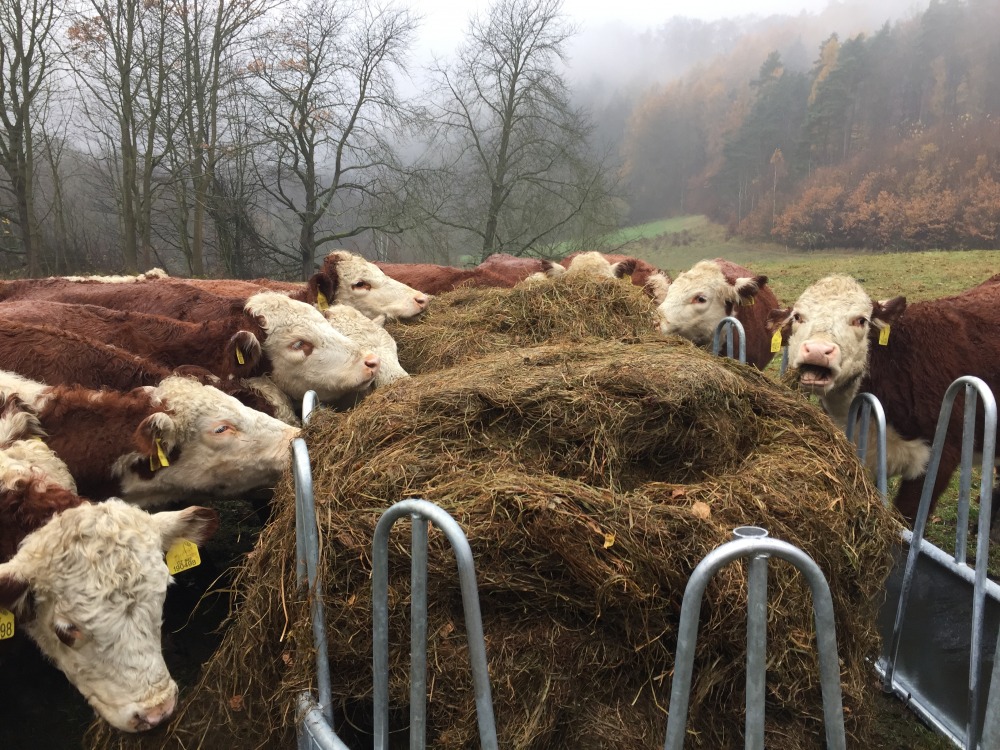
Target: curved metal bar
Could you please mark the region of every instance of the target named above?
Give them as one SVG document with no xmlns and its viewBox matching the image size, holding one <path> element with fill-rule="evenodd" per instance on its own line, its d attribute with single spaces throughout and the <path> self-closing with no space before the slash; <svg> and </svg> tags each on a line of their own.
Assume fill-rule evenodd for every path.
<svg viewBox="0 0 1000 750">
<path fill-rule="evenodd" d="M 744 327 L 740 321 L 734 317 L 728 315 L 718 323 L 713 334 L 712 353 L 716 355 L 720 355 L 721 345 L 721 333 L 725 329 L 727 340 L 727 351 L 732 358 L 734 352 L 733 331 L 735 329 L 739 337 L 739 351 L 738 360 L 745 364 L 746 362 L 746 339 Z"/>
<path fill-rule="evenodd" d="M 969 699 L 969 719 L 966 735 L 966 748 L 977 747 L 980 733 L 976 720 L 982 689 L 978 665 L 982 659 L 985 610 L 985 587 L 988 553 L 996 440 L 997 410 L 995 398 L 988 385 L 976 376 L 964 376 L 955 380 L 946 391 L 937 423 L 930 459 L 915 520 L 900 589 L 900 595 L 892 632 L 885 653 L 884 689 L 891 692 L 903 623 L 928 517 L 931 500 L 954 402 L 961 391 L 966 398 L 962 440 L 963 486 L 967 463 L 971 465 L 972 450 L 965 445 L 974 442 L 977 396 L 982 401 L 984 416 L 979 520 L 973 596 L 972 632 L 970 650 Z M 969 496 L 959 497 L 959 504 L 967 506 L 960 513 L 956 539 L 968 534 L 968 510 Z M 955 562 L 965 563 L 963 543 L 963 557 Z"/>
<path fill-rule="evenodd" d="M 786 372 L 788 368 L 789 360 L 789 349 L 787 345 L 781 347 L 782 353 L 782 357 L 779 369 L 779 375 L 783 376 Z"/>
<path fill-rule="evenodd" d="M 876 436 L 876 485 L 885 505 L 889 506 L 887 476 L 886 420 L 884 410 L 879 400 L 871 393 L 864 392 L 856 395 L 850 404 L 845 431 L 848 439 L 856 444 L 859 458 L 863 463 L 867 457 L 869 428 L 872 412 L 875 416 Z M 854 429 L 857 423 L 860 432 L 855 440 Z"/>
<path fill-rule="evenodd" d="M 493 710 L 480 607 L 471 547 L 461 527 L 447 512 L 429 501 L 411 498 L 399 501 L 384 512 L 377 524 L 374 535 L 372 565 L 373 611 L 373 676 L 374 750 L 388 750 L 388 539 L 391 528 L 395 521 L 406 515 L 430 521 L 442 531 L 453 547 L 458 567 L 474 686 L 481 746 L 485 750 L 497 750 L 498 746 Z M 420 617 L 426 620 L 426 608 Z M 422 694 L 420 703 L 427 697 Z"/>
<path fill-rule="evenodd" d="M 301 585 L 306 578 L 310 592 L 313 638 L 316 651 L 316 667 L 318 700 L 320 711 L 333 728 L 332 695 L 326 633 L 322 578 L 319 574 L 319 534 L 315 511 L 311 471 L 308 450 L 303 438 L 295 438 L 292 442 L 293 468 L 295 486 L 296 518 L 296 562 L 297 582 Z"/>
<path fill-rule="evenodd" d="M 316 392 L 311 389 L 304 394 L 302 408 L 302 418 L 303 424 L 307 424 L 310 416 L 317 406 L 318 404 L 318 398 Z"/>
<path fill-rule="evenodd" d="M 827 748 L 834 750 L 846 750 L 846 742 L 833 604 L 829 586 L 820 568 L 804 551 L 784 541 L 767 538 L 744 538 L 722 544 L 707 555 L 695 569 L 688 581 L 683 599 L 668 714 L 667 734 L 664 746 L 665 750 L 681 750 L 684 742 L 699 616 L 704 591 L 715 572 L 738 558 L 768 555 L 783 559 L 796 566 L 805 577 L 811 588 L 813 599 Z"/>
</svg>

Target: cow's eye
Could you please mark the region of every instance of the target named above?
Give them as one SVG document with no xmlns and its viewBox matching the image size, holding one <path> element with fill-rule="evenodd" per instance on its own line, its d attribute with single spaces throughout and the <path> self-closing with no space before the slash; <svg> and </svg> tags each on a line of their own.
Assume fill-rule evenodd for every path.
<svg viewBox="0 0 1000 750">
<path fill-rule="evenodd" d="M 371 290 L 371 284 L 364 280 L 359 280 L 351 283 L 351 288 L 357 290 Z"/>
<path fill-rule="evenodd" d="M 851 325 L 857 327 L 863 327 L 869 323 L 868 319 L 863 316 L 858 316 L 852 320 Z"/>
<path fill-rule="evenodd" d="M 702 294 L 698 294 L 692 298 L 691 303 L 694 304 L 703 304 L 707 303 L 707 297 Z"/>
<path fill-rule="evenodd" d="M 311 354 L 314 349 L 314 345 L 309 341 L 300 339 L 291 344 L 290 348 L 295 351 L 301 351 L 307 356 Z"/>
<path fill-rule="evenodd" d="M 214 434 L 222 434 L 228 431 L 233 429 L 231 425 L 224 424 L 219 425 L 213 430 Z"/>
<path fill-rule="evenodd" d="M 53 625 L 57 638 L 65 645 L 69 647 L 75 647 L 82 638 L 82 633 L 78 627 L 70 622 L 57 620 Z"/>
</svg>

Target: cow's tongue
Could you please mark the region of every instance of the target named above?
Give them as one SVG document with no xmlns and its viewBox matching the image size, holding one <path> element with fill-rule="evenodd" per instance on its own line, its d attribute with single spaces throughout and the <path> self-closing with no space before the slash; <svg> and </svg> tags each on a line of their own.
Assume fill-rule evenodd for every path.
<svg viewBox="0 0 1000 750">
<path fill-rule="evenodd" d="M 826 386 L 831 380 L 831 369 L 813 365 L 804 365 L 800 367 L 800 384 L 808 386 Z"/>
</svg>

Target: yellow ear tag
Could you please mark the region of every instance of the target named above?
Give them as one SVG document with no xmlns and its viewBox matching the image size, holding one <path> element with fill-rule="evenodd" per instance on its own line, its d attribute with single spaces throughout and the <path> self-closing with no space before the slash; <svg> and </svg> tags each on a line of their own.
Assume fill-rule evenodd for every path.
<svg viewBox="0 0 1000 750">
<path fill-rule="evenodd" d="M 157 455 L 159 462 L 162 467 L 169 467 L 169 462 L 165 453 L 162 446 L 161 442 L 158 437 L 154 442 L 156 447 Z"/>
<path fill-rule="evenodd" d="M 780 329 L 773 334 L 771 339 L 770 350 L 771 353 L 776 353 L 780 351 L 782 344 L 782 334 Z"/>
<path fill-rule="evenodd" d="M 890 327 L 891 326 L 887 325 L 880 329 L 878 341 L 879 345 L 883 346 L 887 345 L 890 333 Z"/>
<path fill-rule="evenodd" d="M 317 296 L 316 305 L 319 310 L 323 311 L 329 308 L 329 304 L 328 300 L 325 296 L 321 291 L 317 291 Z"/>
<path fill-rule="evenodd" d="M 240 348 L 236 346 L 236 358 L 239 365 L 245 365 L 245 359 L 243 354 Z"/>
<path fill-rule="evenodd" d="M 0 607 L 0 640 L 12 638 L 15 630 L 14 625 L 14 618 L 13 613 Z"/>
<path fill-rule="evenodd" d="M 197 545 L 191 541 L 182 539 L 176 542 L 166 553 L 166 561 L 170 575 L 172 575 L 200 565 L 200 557 Z"/>
</svg>

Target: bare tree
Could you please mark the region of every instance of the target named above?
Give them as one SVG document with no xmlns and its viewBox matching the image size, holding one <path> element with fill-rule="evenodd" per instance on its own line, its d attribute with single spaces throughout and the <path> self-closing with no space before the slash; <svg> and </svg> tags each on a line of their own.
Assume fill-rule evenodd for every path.
<svg viewBox="0 0 1000 750">
<path fill-rule="evenodd" d="M 192 274 L 205 275 L 205 249 L 209 220 L 219 218 L 222 214 L 213 210 L 213 202 L 229 200 L 225 194 L 216 195 L 215 190 L 222 185 L 218 172 L 220 160 L 226 152 L 235 153 L 236 136 L 227 136 L 227 97 L 244 95 L 237 84 L 246 71 L 246 55 L 253 41 L 256 23 L 277 5 L 277 0 L 245 0 L 241 2 L 177 0 L 177 12 L 173 17 L 173 49 L 178 59 L 172 80 L 175 87 L 174 113 L 178 125 L 175 136 L 176 154 L 174 180 L 183 179 L 185 183 L 177 193 L 179 206 L 188 220 L 190 239 L 185 233 L 182 248 Z M 234 128 L 240 130 L 243 113 L 232 110 Z"/>
<path fill-rule="evenodd" d="M 135 2 L 131 0 L 90 0 L 89 6 L 79 13 L 69 32 L 73 64 L 79 81 L 89 95 L 82 100 L 84 112 L 98 133 L 112 182 L 116 186 L 119 204 L 124 271 L 136 273 L 141 263 L 147 269 L 152 263 L 152 211 L 156 184 L 153 177 L 171 138 L 161 130 L 169 64 L 166 53 L 166 26 L 173 9 L 167 2 Z"/>
<path fill-rule="evenodd" d="M 402 68 L 406 51 L 412 40 L 417 20 L 407 11 L 362 0 L 320 0 L 290 10 L 264 37 L 250 69 L 258 81 L 259 135 L 264 160 L 257 165 L 264 185 L 281 207 L 296 216 L 298 228 L 297 262 L 303 279 L 311 274 L 321 246 L 370 231 L 398 232 L 399 216 L 397 195 L 405 191 L 391 138 L 408 119 L 407 109 L 396 93 L 394 74 Z"/>
<path fill-rule="evenodd" d="M 2 186 L 11 195 L 27 271 L 30 276 L 39 276 L 41 271 L 41 250 L 35 203 L 36 159 L 33 123 L 38 117 L 42 98 L 53 71 L 53 60 L 58 54 L 53 37 L 61 10 L 54 0 L 4 0 L 0 5 L 0 163 L 10 182 Z"/>
<path fill-rule="evenodd" d="M 564 45 L 574 31 L 561 15 L 562 0 L 498 0 L 484 17 L 472 18 L 467 38 L 453 62 L 433 66 L 432 153 L 445 157 L 438 162 L 441 171 L 430 192 L 436 197 L 427 214 L 442 224 L 478 237 L 483 258 L 499 250 L 520 256 L 568 231 L 572 223 L 597 216 L 609 207 L 607 177 L 612 171 L 587 147 L 592 128 L 584 112 L 571 108 L 567 87 L 557 67 L 564 59 Z"/>
</svg>

